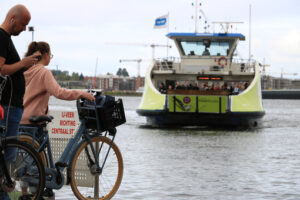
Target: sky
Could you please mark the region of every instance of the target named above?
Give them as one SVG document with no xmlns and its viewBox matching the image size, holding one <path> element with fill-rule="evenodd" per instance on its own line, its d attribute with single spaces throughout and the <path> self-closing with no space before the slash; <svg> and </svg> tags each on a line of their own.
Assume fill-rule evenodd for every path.
<svg viewBox="0 0 300 200">
<path fill-rule="evenodd" d="M 45 41 L 49 43 L 54 57 L 48 67 L 50 69 L 66 70 L 71 72 L 83 73 L 83 75 L 91 76 L 109 73 L 116 74 L 118 68 L 126 68 L 131 76 L 136 76 L 138 63 L 134 62 L 125 62 L 119 63 L 120 59 L 142 59 L 141 66 L 141 75 L 144 76 L 152 55 L 150 44 L 160 44 L 165 45 L 169 43 L 173 47 L 168 51 L 169 56 L 180 57 L 172 40 L 166 41 L 167 29 L 153 29 L 155 18 L 169 13 L 169 32 L 195 32 L 195 25 L 192 17 L 195 13 L 195 9 L 192 5 L 193 0 L 111 0 L 107 1 L 101 0 L 51 0 L 46 1 L 36 0 L 0 0 L 0 23 L 2 23 L 8 10 L 16 4 L 24 4 L 31 13 L 31 20 L 28 26 L 34 26 L 33 37 L 35 41 Z M 234 32 L 240 32 L 246 36 L 246 41 L 240 41 L 237 51 L 243 59 L 249 59 L 249 8 L 251 4 L 251 52 L 252 58 L 263 64 L 263 60 L 270 66 L 265 68 L 268 75 L 279 76 L 283 73 L 284 78 L 300 78 L 300 0 L 287 0 L 283 1 L 275 0 L 228 0 L 224 1 L 218 0 L 198 0 L 201 5 L 199 9 L 203 10 L 205 14 L 197 25 L 198 32 L 204 32 L 204 18 L 210 23 L 214 21 L 225 21 L 244 22 L 233 28 Z M 13 38 L 14 43 L 21 57 L 25 54 L 28 45 L 32 40 L 32 32 L 24 31 L 18 36 Z M 165 47 L 156 47 L 155 52 L 155 58 L 162 58 L 167 56 L 167 51 Z M 214 30 L 218 31 L 220 27 L 216 26 Z"/>
</svg>

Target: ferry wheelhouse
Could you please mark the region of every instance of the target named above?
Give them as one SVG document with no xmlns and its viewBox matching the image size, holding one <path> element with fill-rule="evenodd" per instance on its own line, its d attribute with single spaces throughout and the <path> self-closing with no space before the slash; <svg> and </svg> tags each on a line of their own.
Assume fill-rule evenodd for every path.
<svg viewBox="0 0 300 200">
<path fill-rule="evenodd" d="M 265 113 L 263 109 L 262 103 L 260 79 L 260 68 L 257 62 L 244 61 L 235 59 L 235 53 L 238 43 L 245 40 L 245 36 L 239 33 L 170 33 L 166 36 L 173 40 L 181 57 L 177 59 L 154 59 L 146 73 L 144 90 L 141 102 L 137 111 L 138 114 L 147 118 L 147 121 L 150 125 L 159 126 L 257 126 Z"/>
</svg>

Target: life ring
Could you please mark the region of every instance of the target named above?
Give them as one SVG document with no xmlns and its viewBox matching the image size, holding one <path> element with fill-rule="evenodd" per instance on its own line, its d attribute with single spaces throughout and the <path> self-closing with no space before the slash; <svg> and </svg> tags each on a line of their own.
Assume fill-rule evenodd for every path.
<svg viewBox="0 0 300 200">
<path fill-rule="evenodd" d="M 227 61 L 226 57 L 223 56 L 219 58 L 218 61 L 218 65 L 222 66 L 223 68 L 226 64 L 227 66 Z M 221 61 L 225 60 L 224 61 L 224 62 Z"/>
</svg>

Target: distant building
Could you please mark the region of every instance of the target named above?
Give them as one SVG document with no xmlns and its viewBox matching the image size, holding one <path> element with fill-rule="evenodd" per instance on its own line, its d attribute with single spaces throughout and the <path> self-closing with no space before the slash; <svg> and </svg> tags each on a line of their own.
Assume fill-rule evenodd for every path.
<svg viewBox="0 0 300 200">
<path fill-rule="evenodd" d="M 93 88 L 94 81 L 96 83 L 95 86 L 96 89 L 100 89 L 106 91 L 119 90 L 123 90 L 134 91 L 138 89 L 137 83 L 138 81 L 136 77 L 125 77 L 113 75 L 100 75 L 96 77 L 96 82 L 94 77 L 85 77 L 85 81 L 89 83 L 86 84 L 89 85 L 89 88 Z M 144 77 L 140 77 L 139 82 L 140 80 L 140 87 L 143 87 L 144 85 Z"/>
<path fill-rule="evenodd" d="M 263 90 L 281 89 L 300 89 L 300 80 L 295 80 L 278 77 L 267 76 L 263 76 L 261 80 L 261 85 Z"/>
</svg>

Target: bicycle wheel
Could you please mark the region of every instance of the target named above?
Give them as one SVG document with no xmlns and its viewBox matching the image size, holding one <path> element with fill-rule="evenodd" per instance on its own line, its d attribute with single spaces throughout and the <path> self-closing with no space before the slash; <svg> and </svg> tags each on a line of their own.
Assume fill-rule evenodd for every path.
<svg viewBox="0 0 300 200">
<path fill-rule="evenodd" d="M 39 149 L 40 145 L 40 144 L 37 140 L 33 139 L 31 135 L 24 134 L 20 134 L 19 136 L 18 134 L 18 140 L 24 142 L 25 142 L 29 144 L 37 151 Z M 43 167 L 48 167 L 49 165 L 49 164 L 45 150 L 43 150 L 39 152 L 39 155 L 41 159 L 42 163 L 45 166 Z"/>
<path fill-rule="evenodd" d="M 14 184 L 12 185 L 7 184 L 7 181 L 5 176 L 2 177 L 1 187 L 3 191 L 7 192 L 11 200 L 21 200 L 23 199 L 40 200 L 45 186 L 45 174 L 44 167 L 38 153 L 28 144 L 20 141 L 15 138 L 17 137 L 11 137 L 3 140 L 3 145 L 6 151 L 14 152 L 15 157 L 11 160 L 6 159 L 6 164 L 7 170 Z"/>
<path fill-rule="evenodd" d="M 121 183 L 123 175 L 123 161 L 122 156 L 118 148 L 109 138 L 101 136 L 97 136 L 92 138 L 92 145 L 97 153 L 99 165 L 102 166 L 109 148 L 110 149 L 109 153 L 105 162 L 105 164 L 101 172 L 97 168 L 91 146 L 87 141 L 83 142 L 79 147 L 74 156 L 72 160 L 71 169 L 71 186 L 73 191 L 77 198 L 81 200 L 92 199 L 102 200 L 111 199 L 117 191 Z"/>
</svg>

